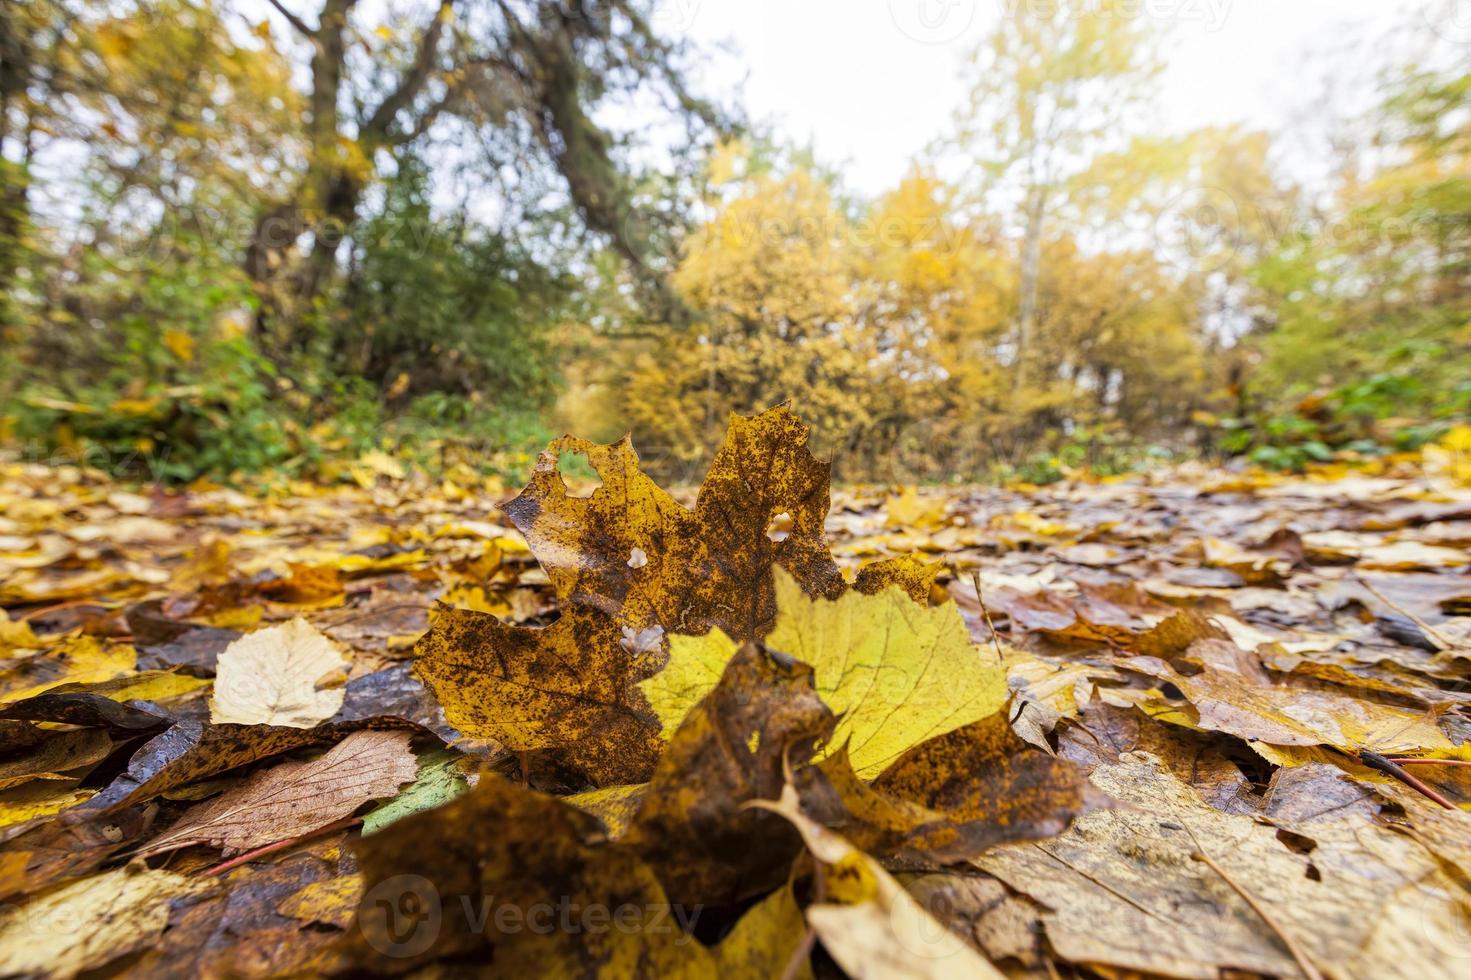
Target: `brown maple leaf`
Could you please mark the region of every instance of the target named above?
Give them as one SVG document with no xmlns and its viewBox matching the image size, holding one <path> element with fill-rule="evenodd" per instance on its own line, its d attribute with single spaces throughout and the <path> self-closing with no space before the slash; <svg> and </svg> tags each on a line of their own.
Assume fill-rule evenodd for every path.
<svg viewBox="0 0 1471 980">
<path fill-rule="evenodd" d="M 672 633 L 703 634 L 715 625 L 737 640 L 758 638 L 768 632 L 776 612 L 771 569 L 778 564 L 787 569 L 810 596 L 835 597 L 847 588 L 825 542 L 823 528 L 829 505 L 830 462 L 816 459 L 808 449 L 808 429 L 784 404 L 749 418 L 732 414 L 724 443 L 712 462 L 692 512 L 643 474 L 629 437 L 604 447 L 570 435 L 559 438 L 542 453 L 530 484 L 503 508 L 527 540 L 565 605 L 589 604 L 634 630 L 657 625 Z M 588 498 L 572 497 L 556 468 L 560 456 L 583 453 L 603 482 Z"/>
</svg>

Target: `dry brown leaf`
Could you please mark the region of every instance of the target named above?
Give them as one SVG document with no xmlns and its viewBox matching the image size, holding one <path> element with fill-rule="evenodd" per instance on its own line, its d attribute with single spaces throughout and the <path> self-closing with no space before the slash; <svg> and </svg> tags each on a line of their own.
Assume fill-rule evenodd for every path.
<svg viewBox="0 0 1471 980">
<path fill-rule="evenodd" d="M 283 625 L 258 630 L 233 642 L 219 655 L 210 716 L 213 723 L 256 724 L 307 729 L 331 717 L 341 707 L 346 694 L 340 685 L 347 664 L 335 645 L 300 616 Z"/>
<path fill-rule="evenodd" d="M 334 744 L 349 734 L 362 730 L 391 730 L 421 732 L 420 726 L 394 716 L 332 722 L 309 729 L 262 726 L 212 725 L 193 720 L 182 721 L 149 740 L 135 751 L 126 770 L 93 799 L 87 809 L 112 814 L 222 773 L 272 757 L 311 746 Z"/>
<path fill-rule="evenodd" d="M 1121 970 L 1214 980 L 1224 972 L 1245 971 L 1282 976 L 1299 975 L 1297 964 L 1259 914 L 1217 873 L 1191 856 L 1199 846 L 1323 967 L 1340 976 L 1451 976 L 1453 971 L 1454 921 L 1461 915 L 1454 897 L 1455 885 L 1427 851 L 1405 836 L 1330 812 L 1310 826 L 1315 845 L 1307 853 L 1286 843 L 1272 825 L 1213 809 L 1152 756 L 1140 751 L 1096 768 L 1091 778 L 1102 789 L 1131 806 L 1088 814 L 1057 840 L 999 847 L 974 863 L 1045 906 L 1040 924 L 1051 947 L 1066 961 Z M 1425 917 L 1419 928 L 1404 925 L 1415 913 Z"/>
<path fill-rule="evenodd" d="M 174 826 L 148 844 L 143 853 L 154 854 L 195 844 L 221 847 L 226 856 L 312 831 L 349 815 L 367 802 L 395 795 L 401 787 L 417 778 L 417 762 L 409 748 L 410 734 L 406 732 L 363 731 L 352 734 L 314 761 L 283 763 L 256 774 L 243 784 L 186 812 Z"/>
<path fill-rule="evenodd" d="M 657 656 L 632 654 L 625 646 L 623 633 L 610 618 L 593 608 L 572 606 L 549 627 L 535 629 L 504 624 L 491 614 L 444 608 L 437 613 L 430 631 L 416 646 L 415 672 L 437 696 L 451 725 L 468 736 L 493 739 L 511 749 L 521 751 L 556 749 L 556 757 L 602 787 L 647 780 L 661 749 L 660 724 L 636 684 L 660 665 Z"/>
<path fill-rule="evenodd" d="M 812 668 L 748 642 L 732 656 L 714 690 L 687 714 L 660 760 L 630 828 L 622 837 L 655 871 L 673 902 L 730 904 L 770 890 L 783 882 L 800 843 L 780 819 L 763 811 L 744 808 L 747 801 L 778 796 L 784 781 L 784 766 L 801 766 L 814 755 L 818 742 L 831 734 L 835 720 L 814 689 Z"/>
<path fill-rule="evenodd" d="M 837 597 L 846 587 L 825 543 L 823 525 L 828 510 L 830 463 L 815 459 L 807 448 L 808 430 L 784 405 L 749 418 L 732 414 L 724 443 L 711 464 L 692 513 L 641 472 L 629 439 L 603 447 L 569 435 L 554 441 L 541 456 L 530 485 L 504 508 L 530 545 L 565 605 L 590 605 L 634 630 L 656 625 L 670 633 L 701 634 L 716 626 L 737 640 L 758 638 L 768 632 L 777 610 L 770 570 L 783 566 L 809 596 Z M 586 499 L 570 495 L 556 467 L 559 457 L 573 452 L 585 455 L 603 483 Z"/>
<path fill-rule="evenodd" d="M 1125 666 L 1176 686 L 1194 710 L 1200 727 L 1278 746 L 1330 746 L 1351 752 L 1364 749 L 1385 753 L 1450 749 L 1453 745 L 1428 712 L 1411 711 L 1337 693 L 1272 682 L 1254 656 L 1220 640 L 1204 640 L 1192 645 L 1187 656 L 1196 672 L 1189 675 L 1154 657 L 1136 657 L 1120 662 Z"/>
<path fill-rule="evenodd" d="M 878 980 L 960 978 L 1001 980 L 1003 974 L 928 914 L 875 860 L 861 852 L 842 837 L 806 817 L 801 811 L 796 790 L 788 784 L 779 801 L 764 801 L 758 805 L 784 817 L 797 829 L 813 858 L 817 861 L 825 884 L 825 900 L 808 906 L 805 916 L 826 949 L 849 976 Z"/>
</svg>

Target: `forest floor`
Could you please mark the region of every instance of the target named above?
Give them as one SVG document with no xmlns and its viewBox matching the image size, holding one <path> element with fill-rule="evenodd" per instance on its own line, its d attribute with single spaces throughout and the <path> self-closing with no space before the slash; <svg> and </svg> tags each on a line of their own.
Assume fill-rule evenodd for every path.
<svg viewBox="0 0 1471 980">
<path fill-rule="evenodd" d="M 564 496 L 546 468 L 508 511 L 503 487 L 468 474 L 431 484 L 370 458 L 346 486 L 291 485 L 261 496 L 221 487 L 141 491 L 77 469 L 3 466 L 0 474 L 0 897 L 0 974 L 270 975 L 471 963 L 627 976 L 645 973 L 914 976 L 992 975 L 1452 977 L 1471 968 L 1471 491 L 1414 462 L 1296 477 L 1197 468 L 1015 489 L 835 488 L 823 522 L 816 482 L 769 521 L 742 508 L 765 486 L 730 491 L 719 458 L 703 492 L 662 497 L 608 454 L 597 496 Z M 706 682 L 658 686 L 690 658 L 675 622 L 731 634 Z M 785 445 L 751 468 L 782 493 L 808 477 L 805 445 Z M 647 916 L 626 931 L 566 913 L 570 908 L 672 907 L 659 929 Z M 800 663 L 733 650 L 755 637 L 815 668 L 817 700 L 785 691 Z M 643 579 L 700 569 L 699 602 Z M 492 901 L 490 921 L 454 910 L 455 895 Z M 750 597 L 750 635 L 720 612 Z M 953 617 L 964 623 L 963 651 L 946 650 Z M 829 551 L 855 592 L 827 574 Z M 874 665 L 854 694 L 852 663 Z M 535 929 L 539 901 L 560 912 Z"/>
</svg>

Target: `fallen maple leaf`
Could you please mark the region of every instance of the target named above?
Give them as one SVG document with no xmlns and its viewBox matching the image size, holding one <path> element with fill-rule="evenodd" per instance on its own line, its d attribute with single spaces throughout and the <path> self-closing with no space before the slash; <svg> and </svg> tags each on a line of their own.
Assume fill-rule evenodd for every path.
<svg viewBox="0 0 1471 980">
<path fill-rule="evenodd" d="M 775 816 L 744 807 L 751 800 L 776 797 L 785 781 L 785 769 L 805 765 L 832 730 L 834 717 L 812 686 L 812 668 L 748 642 L 730 658 L 716 686 L 685 717 L 662 756 L 627 832 L 620 838 L 653 867 L 672 901 L 687 903 L 731 904 L 771 890 L 782 882 L 799 845 L 795 837 Z"/>
<path fill-rule="evenodd" d="M 1003 713 L 998 714 L 924 742 L 907 752 L 869 786 L 859 779 L 841 752 L 795 775 L 804 811 L 824 825 L 842 828 L 847 838 L 863 851 L 882 859 L 896 858 L 909 867 L 936 867 L 972 859 L 994 846 L 1008 841 L 1051 837 L 1065 830 L 1075 818 L 1109 802 L 1089 785 L 1080 767 L 1027 746 L 1012 730 Z"/>
<path fill-rule="evenodd" d="M 750 418 L 732 414 L 725 440 L 712 462 L 692 513 L 641 472 L 629 438 L 604 447 L 569 435 L 554 441 L 542 455 L 529 486 L 504 508 L 541 563 L 564 605 L 586 604 L 635 629 L 656 625 L 671 633 L 702 634 L 715 626 L 739 640 L 758 638 L 768 631 L 776 610 L 771 568 L 783 566 L 809 595 L 832 597 L 846 588 L 824 540 L 823 523 L 828 511 L 830 463 L 814 458 L 807 447 L 809 429 L 783 405 Z M 571 497 L 557 470 L 557 459 L 568 453 L 584 453 L 603 483 L 587 498 Z M 787 525 L 779 534 L 773 522 Z"/>
<path fill-rule="evenodd" d="M 444 607 L 437 612 L 431 630 L 416 646 L 415 671 L 440 701 L 450 724 L 468 736 L 493 739 L 514 750 L 556 749 L 560 758 L 600 786 L 646 780 L 659 754 L 658 722 L 636 684 L 658 666 L 657 658 L 633 654 L 623 645 L 623 635 L 607 616 L 593 608 L 572 606 L 552 625 L 536 629 L 506 625 L 490 614 Z"/>
<path fill-rule="evenodd" d="M 899 586 L 913 601 L 921 605 L 930 605 L 932 595 L 939 587 L 935 579 L 945 566 L 940 562 L 926 563 L 912 556 L 875 560 L 858 569 L 853 586 L 854 591 L 870 595 L 878 594 L 891 585 Z M 939 590 L 944 599 L 943 590 Z"/>
<path fill-rule="evenodd" d="M 1135 752 L 1093 771 L 1094 783 L 1130 806 L 1090 813 L 1058 839 L 999 847 L 974 862 L 1046 908 L 1036 928 L 1044 929 L 1049 943 L 1065 960 L 1153 974 L 1206 977 L 1234 970 L 1280 976 L 1301 975 L 1297 962 L 1262 918 L 1262 910 L 1322 964 L 1345 976 L 1447 976 L 1459 906 L 1442 900 L 1455 879 L 1415 840 L 1331 807 L 1309 822 L 1287 822 L 1300 846 L 1287 847 L 1282 832 L 1267 822 L 1214 809 L 1149 753 Z M 1257 903 L 1254 909 L 1220 874 L 1193 857 L 1203 842 L 1208 855 Z"/>
<path fill-rule="evenodd" d="M 439 808 L 411 815 L 354 845 L 365 888 L 343 966 L 405 969 L 443 956 L 492 949 L 496 970 L 514 976 L 713 976 L 712 953 L 686 935 L 680 916 L 699 913 L 669 904 L 654 875 L 627 846 L 608 842 L 597 819 L 551 797 L 517 786 L 489 772 L 481 774 L 477 787 Z M 412 920 L 408 929 L 401 913 L 411 907 L 434 915 L 429 929 Z M 557 928 L 558 914 L 573 916 L 570 926 Z"/>
<path fill-rule="evenodd" d="M 218 657 L 216 682 L 210 704 L 210 718 L 213 723 L 258 724 L 307 729 L 332 716 L 342 705 L 345 693 L 341 686 L 323 686 L 324 681 L 342 680 L 346 662 L 334 644 L 299 616 L 284 625 L 258 630 L 232 642 Z"/>
<path fill-rule="evenodd" d="M 364 731 L 353 733 L 315 761 L 283 763 L 258 773 L 243 784 L 186 812 L 174 826 L 148 844 L 141 852 L 150 855 L 195 844 L 221 847 L 226 856 L 312 831 L 351 814 L 367 801 L 393 796 L 417 775 L 417 763 L 409 748 L 410 734 L 406 732 Z"/>
<path fill-rule="evenodd" d="M 1194 723 L 1206 729 L 1230 733 L 1244 739 L 1276 746 L 1330 746 L 1350 752 L 1366 749 L 1384 753 L 1433 751 L 1455 747 L 1430 715 L 1333 692 L 1271 681 L 1252 654 L 1240 650 L 1228 641 L 1208 639 L 1191 644 L 1180 664 L 1195 672 L 1188 675 L 1155 657 L 1136 657 L 1121 661 L 1121 665 L 1174 685 L 1194 709 Z M 1182 720 L 1170 713 L 1160 716 L 1172 721 Z"/>
<path fill-rule="evenodd" d="M 999 665 L 982 660 L 953 604 L 927 608 L 918 605 L 895 585 L 873 596 L 850 592 L 833 601 L 808 599 L 790 576 L 775 573 L 779 612 L 767 645 L 812 666 L 818 693 L 839 718 L 833 744 L 846 744 L 853 767 L 865 778 L 875 777 L 914 745 L 991 715 L 1007 698 L 1005 675 Z M 663 672 L 640 684 L 668 732 L 713 686 L 736 647 L 730 639 L 716 630 L 703 637 L 672 637 L 670 662 Z"/>
</svg>

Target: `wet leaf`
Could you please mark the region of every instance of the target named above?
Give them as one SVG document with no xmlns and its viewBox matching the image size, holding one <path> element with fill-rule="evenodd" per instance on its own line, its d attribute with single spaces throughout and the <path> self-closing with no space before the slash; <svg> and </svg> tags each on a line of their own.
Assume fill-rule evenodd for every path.
<svg viewBox="0 0 1471 980">
<path fill-rule="evenodd" d="M 177 823 L 149 843 L 143 852 L 152 855 L 197 843 L 221 847 L 226 856 L 315 830 L 351 814 L 366 802 L 395 795 L 402 785 L 415 780 L 417 769 L 406 732 L 361 731 L 348 736 L 319 758 L 308 762 L 285 762 L 256 774 L 243 784 L 186 812 Z"/>
<path fill-rule="evenodd" d="M 0 791 L 18 786 L 37 778 L 91 766 L 106 757 L 113 749 L 113 741 L 105 732 L 95 729 L 80 729 L 54 733 L 33 750 L 0 760 Z"/>
</svg>

